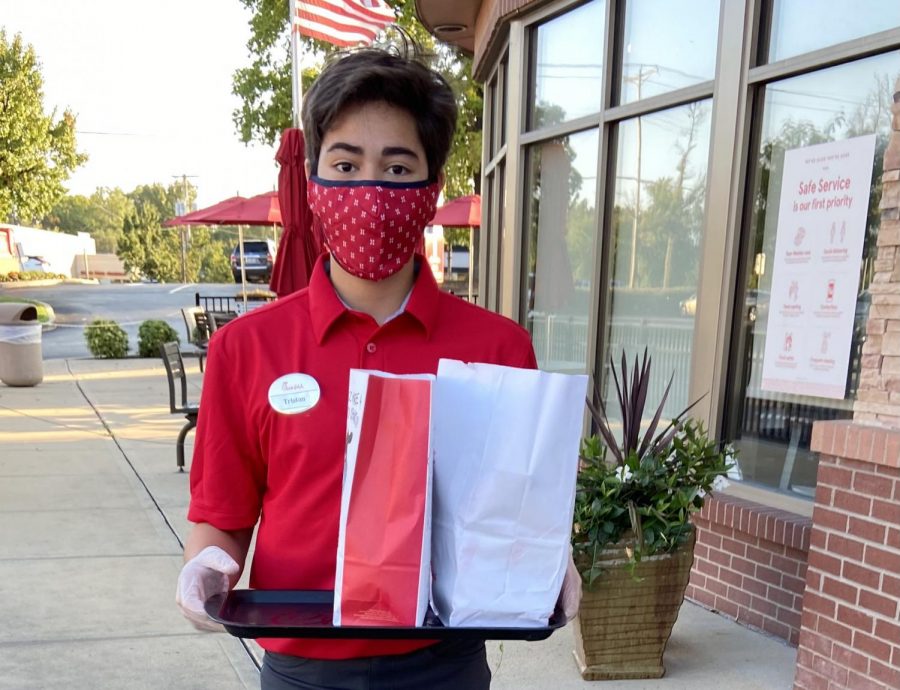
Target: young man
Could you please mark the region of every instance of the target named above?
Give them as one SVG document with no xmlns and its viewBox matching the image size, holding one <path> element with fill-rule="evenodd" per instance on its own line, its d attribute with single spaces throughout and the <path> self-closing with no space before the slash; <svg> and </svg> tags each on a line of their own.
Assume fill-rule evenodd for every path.
<svg viewBox="0 0 900 690">
<path fill-rule="evenodd" d="M 435 373 L 440 357 L 534 368 L 536 364 L 529 336 L 518 324 L 439 291 L 427 263 L 413 253 L 435 209 L 457 116 L 453 92 L 439 75 L 413 60 L 371 49 L 355 52 L 325 68 L 305 99 L 303 117 L 307 146 L 310 205 L 322 227 L 329 255 L 319 258 L 308 288 L 246 315 L 219 331 L 211 342 L 191 474 L 190 520 L 196 524 L 187 540 L 176 600 L 186 616 L 200 629 L 216 629 L 202 609 L 205 598 L 234 586 L 244 565 L 254 525 L 260 520 L 249 585 L 259 589 L 333 589 L 345 443 L 346 400 L 350 368 L 378 369 L 395 373 Z M 260 639 L 266 653 L 261 677 L 264 690 L 295 688 L 489 688 L 490 680 L 483 642 L 446 642 L 363 640 Z M 285 376 L 297 374 L 313 394 L 296 409 L 278 412 L 271 392 Z M 576 608 L 581 582 L 567 577 L 568 615 Z"/>
</svg>

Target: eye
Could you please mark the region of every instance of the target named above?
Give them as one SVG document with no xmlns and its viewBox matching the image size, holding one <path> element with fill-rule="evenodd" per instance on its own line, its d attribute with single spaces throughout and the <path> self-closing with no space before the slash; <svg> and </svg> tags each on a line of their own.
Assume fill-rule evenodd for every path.
<svg viewBox="0 0 900 690">
<path fill-rule="evenodd" d="M 338 172 L 347 174 L 354 171 L 355 167 L 352 163 L 345 161 L 334 163 L 334 167 Z"/>
<path fill-rule="evenodd" d="M 400 176 L 411 172 L 409 168 L 401 164 L 393 164 L 388 167 L 387 171 L 392 175 Z"/>
</svg>

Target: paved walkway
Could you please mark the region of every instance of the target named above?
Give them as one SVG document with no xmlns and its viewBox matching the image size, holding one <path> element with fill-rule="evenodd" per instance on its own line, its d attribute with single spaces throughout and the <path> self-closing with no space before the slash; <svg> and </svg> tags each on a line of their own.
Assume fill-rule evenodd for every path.
<svg viewBox="0 0 900 690">
<path fill-rule="evenodd" d="M 258 687 L 258 647 L 223 634 L 197 633 L 182 619 L 174 604 L 174 586 L 181 563 L 181 543 L 187 532 L 188 475 L 175 472 L 175 439 L 183 419 L 169 414 L 164 370 L 158 360 L 84 360 L 47 360 L 44 382 L 35 388 L 0 387 L 0 622 L 0 690 L 43 690 L 47 688 L 134 689 L 233 689 Z M 686 602 L 666 652 L 667 676 L 659 681 L 582 682 L 571 654 L 572 636 L 568 627 L 540 643 L 509 642 L 488 644 L 496 690 L 567 690 L 576 688 L 697 690 L 717 688 L 770 690 L 791 688 L 796 650 Z M 200 374 L 195 360 L 188 360 L 192 394 L 199 397 Z"/>
</svg>

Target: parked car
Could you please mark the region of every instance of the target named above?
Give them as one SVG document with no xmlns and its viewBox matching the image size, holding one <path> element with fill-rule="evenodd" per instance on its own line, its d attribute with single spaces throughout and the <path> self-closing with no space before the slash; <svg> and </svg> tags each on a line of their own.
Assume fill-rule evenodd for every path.
<svg viewBox="0 0 900 690">
<path fill-rule="evenodd" d="M 272 240 L 245 240 L 243 244 L 244 252 L 244 269 L 247 281 L 256 281 L 266 283 L 270 280 L 276 254 L 276 246 Z M 236 283 L 242 283 L 240 246 L 238 244 L 233 250 L 230 258 L 233 277 Z"/>
<path fill-rule="evenodd" d="M 745 316 L 750 322 L 754 322 L 762 316 L 767 316 L 769 300 L 770 296 L 768 291 L 753 289 L 748 289 L 745 295 Z M 686 316 L 695 316 L 697 308 L 697 295 L 695 293 L 690 296 L 679 303 L 681 313 Z"/>
<path fill-rule="evenodd" d="M 50 272 L 50 263 L 42 257 L 38 256 L 26 256 L 21 258 L 22 269 L 23 271 L 46 272 Z"/>
<path fill-rule="evenodd" d="M 679 303 L 682 314 L 686 316 L 693 316 L 696 314 L 697 300 L 696 292 Z"/>
</svg>

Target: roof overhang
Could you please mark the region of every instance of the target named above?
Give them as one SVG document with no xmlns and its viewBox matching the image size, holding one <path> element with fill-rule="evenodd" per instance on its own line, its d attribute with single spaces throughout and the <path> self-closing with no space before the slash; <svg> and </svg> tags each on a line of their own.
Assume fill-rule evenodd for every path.
<svg viewBox="0 0 900 690">
<path fill-rule="evenodd" d="M 415 0 L 415 11 L 420 21 L 430 33 L 443 42 L 457 46 L 468 54 L 474 54 L 475 50 L 476 28 L 476 21 L 481 10 L 482 0 Z"/>
</svg>

